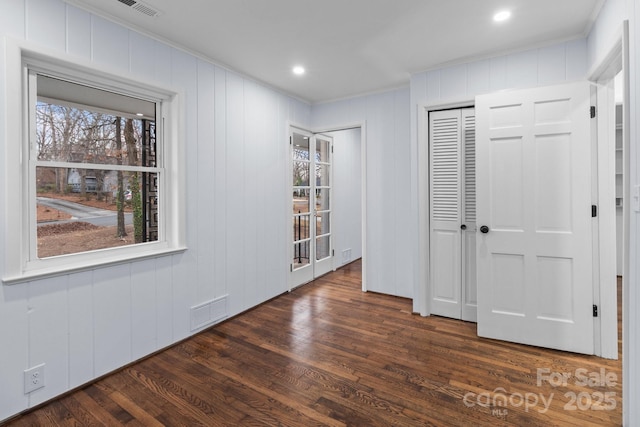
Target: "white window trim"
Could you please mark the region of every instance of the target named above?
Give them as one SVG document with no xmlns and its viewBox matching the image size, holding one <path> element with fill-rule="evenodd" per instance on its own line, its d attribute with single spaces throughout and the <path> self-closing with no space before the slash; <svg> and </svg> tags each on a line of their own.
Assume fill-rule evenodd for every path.
<svg viewBox="0 0 640 427">
<path fill-rule="evenodd" d="M 176 91 L 136 81 L 119 73 L 100 70 L 90 63 L 53 52 L 49 52 L 6 38 L 5 43 L 6 53 L 5 57 L 6 121 L 4 169 L 5 219 L 4 227 L 5 263 L 2 280 L 4 284 L 8 285 L 116 264 L 129 263 L 139 259 L 160 257 L 187 250 L 185 239 L 185 158 L 182 125 L 182 96 Z M 162 103 L 162 112 L 156 117 L 157 126 L 164 141 L 161 151 L 163 172 L 160 184 L 162 193 L 159 199 L 161 229 L 159 241 L 39 259 L 30 259 L 30 236 L 36 226 L 29 217 L 35 215 L 35 190 L 27 187 L 36 185 L 30 181 L 29 160 L 29 132 L 28 67 L 46 70 L 73 81 Z"/>
</svg>

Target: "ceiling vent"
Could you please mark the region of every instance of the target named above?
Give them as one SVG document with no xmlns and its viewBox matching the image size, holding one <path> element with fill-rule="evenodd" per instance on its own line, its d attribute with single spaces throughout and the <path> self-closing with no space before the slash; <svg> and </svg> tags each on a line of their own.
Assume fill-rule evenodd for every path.
<svg viewBox="0 0 640 427">
<path fill-rule="evenodd" d="M 139 12 L 151 17 L 156 17 L 162 14 L 161 12 L 151 6 L 140 1 L 134 0 L 116 0 L 119 2 Z"/>
</svg>

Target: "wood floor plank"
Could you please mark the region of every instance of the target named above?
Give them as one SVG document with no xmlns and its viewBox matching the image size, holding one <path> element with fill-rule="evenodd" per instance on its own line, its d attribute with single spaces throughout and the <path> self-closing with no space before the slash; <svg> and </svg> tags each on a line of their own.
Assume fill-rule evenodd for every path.
<svg viewBox="0 0 640 427">
<path fill-rule="evenodd" d="M 127 367 L 99 381 L 12 420 L 7 426 L 45 425 L 254 426 L 524 426 L 617 426 L 622 424 L 622 387 L 621 362 L 476 337 L 476 324 L 433 316 L 423 317 L 412 314 L 411 300 L 362 291 L 359 261 L 213 327 L 154 356 Z M 580 384 L 579 373 L 614 375 L 616 384 Z M 552 384 L 548 375 L 568 375 L 565 383 Z"/>
</svg>

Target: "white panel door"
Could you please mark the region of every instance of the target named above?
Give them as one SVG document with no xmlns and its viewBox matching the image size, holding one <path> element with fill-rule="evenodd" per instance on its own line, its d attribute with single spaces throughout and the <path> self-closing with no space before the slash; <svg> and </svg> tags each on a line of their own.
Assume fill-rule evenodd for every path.
<svg viewBox="0 0 640 427">
<path fill-rule="evenodd" d="M 476 296 L 475 281 L 475 146 L 475 123 L 474 110 L 470 108 L 430 112 L 429 121 L 430 179 L 430 268 L 431 314 L 472 321 L 476 320 L 475 300 Z"/>
<path fill-rule="evenodd" d="M 591 144 L 589 109 L 590 103 L 590 86 L 586 82 L 566 85 L 505 92 L 476 97 L 477 141 L 476 145 L 477 197 L 477 217 L 480 232 L 477 236 L 478 336 L 589 354 L 594 353 L 592 305 Z"/>
</svg>

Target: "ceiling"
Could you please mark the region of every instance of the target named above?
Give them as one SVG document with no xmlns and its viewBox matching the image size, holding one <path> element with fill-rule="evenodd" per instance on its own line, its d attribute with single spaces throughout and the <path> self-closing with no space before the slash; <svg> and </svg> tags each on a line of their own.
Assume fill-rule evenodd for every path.
<svg viewBox="0 0 640 427">
<path fill-rule="evenodd" d="M 74 4 L 212 60 L 218 64 L 242 73 L 311 103 L 321 102 L 408 85 L 410 74 L 441 66 L 582 37 L 587 33 L 605 0 L 186 0 L 141 0 L 132 8 L 117 0 L 66 0 Z M 496 12 L 505 9 L 512 11 L 512 17 L 508 22 L 494 23 L 492 17 Z M 161 13 L 154 18 L 135 9 L 144 5 Z M 303 65 L 307 70 L 303 76 L 295 76 L 291 70 L 294 65 Z"/>
</svg>

